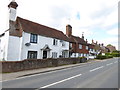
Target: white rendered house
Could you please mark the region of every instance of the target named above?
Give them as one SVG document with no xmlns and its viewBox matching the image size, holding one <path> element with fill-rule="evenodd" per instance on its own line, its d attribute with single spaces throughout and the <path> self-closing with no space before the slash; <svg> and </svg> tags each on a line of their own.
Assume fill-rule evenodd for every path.
<svg viewBox="0 0 120 90">
<path fill-rule="evenodd" d="M 67 36 L 62 32 L 58 30 L 42 25 L 25 19 L 18 17 L 16 17 L 16 11 L 18 4 L 14 1 L 12 1 L 8 6 L 10 11 L 9 24 L 9 29 L 4 32 L 4 33 L 0 35 L 0 60 L 11 61 L 18 61 L 26 59 L 38 59 L 53 58 L 57 58 L 62 57 L 66 58 L 69 57 L 69 40 Z"/>
</svg>

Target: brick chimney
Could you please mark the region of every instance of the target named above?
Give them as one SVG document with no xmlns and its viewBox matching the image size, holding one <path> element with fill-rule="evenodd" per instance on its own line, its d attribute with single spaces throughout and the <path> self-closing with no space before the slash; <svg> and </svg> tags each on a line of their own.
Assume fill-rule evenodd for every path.
<svg viewBox="0 0 120 90">
<path fill-rule="evenodd" d="M 82 38 L 84 41 L 84 32 L 82 32 Z"/>
<path fill-rule="evenodd" d="M 94 44 L 94 40 L 92 38 L 92 44 Z"/>
<path fill-rule="evenodd" d="M 104 46 L 103 42 L 101 45 Z"/>
<path fill-rule="evenodd" d="M 72 34 L 72 26 L 68 24 L 67 26 L 66 24 L 66 34 L 69 38 Z"/>
<path fill-rule="evenodd" d="M 16 0 L 12 0 L 8 6 L 9 10 L 9 20 L 11 21 L 15 21 L 16 19 L 16 10 L 18 6 L 18 4 L 14 1 Z"/>
<path fill-rule="evenodd" d="M 88 43 L 87 39 L 86 38 L 86 43 Z"/>
<path fill-rule="evenodd" d="M 98 41 L 96 41 L 96 44 L 98 44 Z"/>
</svg>

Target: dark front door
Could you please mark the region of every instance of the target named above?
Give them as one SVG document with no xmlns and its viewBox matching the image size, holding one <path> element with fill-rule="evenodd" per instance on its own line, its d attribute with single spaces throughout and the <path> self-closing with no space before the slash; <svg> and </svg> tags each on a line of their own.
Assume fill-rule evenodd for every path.
<svg viewBox="0 0 120 90">
<path fill-rule="evenodd" d="M 43 51 L 43 59 L 47 58 L 47 51 Z"/>
</svg>

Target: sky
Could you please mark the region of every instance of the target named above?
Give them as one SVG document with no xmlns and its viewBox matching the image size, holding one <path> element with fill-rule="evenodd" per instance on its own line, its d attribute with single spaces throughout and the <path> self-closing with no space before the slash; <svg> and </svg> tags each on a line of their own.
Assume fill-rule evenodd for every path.
<svg viewBox="0 0 120 90">
<path fill-rule="evenodd" d="M 87 39 L 90 44 L 93 38 L 94 42 L 96 42 L 96 41 L 101 44 L 102 43 L 104 43 L 105 46 L 109 44 L 115 45 L 118 50 L 118 4 L 119 0 L 15 0 L 18 4 L 19 5 L 17 9 L 17 16 L 36 22 L 40 24 L 48 26 L 64 32 L 65 34 L 66 32 L 66 25 L 69 24 L 72 26 L 72 33 L 73 35 L 81 37 L 82 36 L 82 32 L 84 32 L 84 36 L 86 40 Z M 0 21 L 1 19 L 0 26 L 0 34 L 9 28 L 8 23 L 9 17 L 9 13 L 8 4 L 13 0 L 1 0 L 0 3 Z"/>
</svg>

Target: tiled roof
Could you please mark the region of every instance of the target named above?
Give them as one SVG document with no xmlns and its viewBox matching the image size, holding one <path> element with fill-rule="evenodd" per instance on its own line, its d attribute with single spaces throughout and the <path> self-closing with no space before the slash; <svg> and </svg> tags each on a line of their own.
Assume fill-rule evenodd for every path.
<svg viewBox="0 0 120 90">
<path fill-rule="evenodd" d="M 21 25 L 24 32 L 36 34 L 38 34 L 42 36 L 50 37 L 62 40 L 69 41 L 68 37 L 61 31 L 48 27 L 34 22 L 28 20 L 18 17 L 17 18 Z"/>
<path fill-rule="evenodd" d="M 86 41 L 83 39 L 79 37 L 73 36 L 71 37 L 75 40 L 74 41 L 80 44 L 82 44 L 87 45 Z"/>
</svg>

